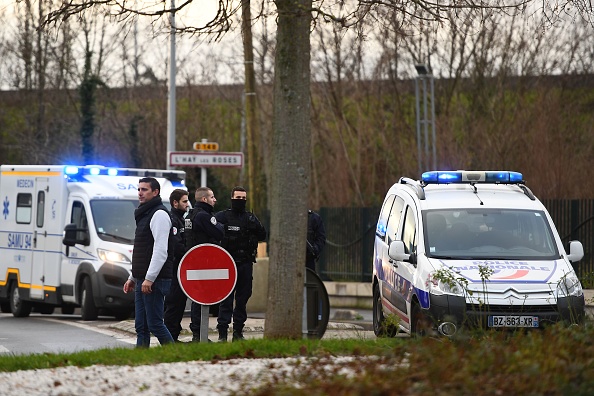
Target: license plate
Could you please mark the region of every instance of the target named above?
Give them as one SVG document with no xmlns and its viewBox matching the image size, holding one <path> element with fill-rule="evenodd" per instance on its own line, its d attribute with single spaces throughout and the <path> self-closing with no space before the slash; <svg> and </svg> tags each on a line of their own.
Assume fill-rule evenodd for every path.
<svg viewBox="0 0 594 396">
<path fill-rule="evenodd" d="M 488 327 L 522 327 L 535 328 L 539 327 L 539 320 L 538 316 L 519 316 L 514 315 L 510 316 L 488 316 Z"/>
</svg>

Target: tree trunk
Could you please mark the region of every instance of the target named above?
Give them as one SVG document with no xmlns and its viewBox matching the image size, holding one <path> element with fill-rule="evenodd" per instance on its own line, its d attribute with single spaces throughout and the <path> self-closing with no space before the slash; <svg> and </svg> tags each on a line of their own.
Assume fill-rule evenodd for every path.
<svg viewBox="0 0 594 396">
<path fill-rule="evenodd" d="M 273 135 L 270 209 L 271 213 L 270 232 L 270 260 L 265 338 L 301 338 L 305 265 L 307 217 L 311 154 L 310 150 L 311 132 L 310 109 L 310 50 L 311 0 L 276 0 L 278 15 L 276 55 L 275 60 Z"/>
</svg>

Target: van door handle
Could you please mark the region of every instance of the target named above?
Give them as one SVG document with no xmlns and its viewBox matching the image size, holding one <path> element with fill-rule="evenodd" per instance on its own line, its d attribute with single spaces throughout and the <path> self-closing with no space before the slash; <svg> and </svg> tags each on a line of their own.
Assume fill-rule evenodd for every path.
<svg viewBox="0 0 594 396">
<path fill-rule="evenodd" d="M 393 266 L 397 268 L 398 267 L 397 263 L 398 262 L 392 259 L 389 259 L 389 263 L 393 265 Z"/>
</svg>

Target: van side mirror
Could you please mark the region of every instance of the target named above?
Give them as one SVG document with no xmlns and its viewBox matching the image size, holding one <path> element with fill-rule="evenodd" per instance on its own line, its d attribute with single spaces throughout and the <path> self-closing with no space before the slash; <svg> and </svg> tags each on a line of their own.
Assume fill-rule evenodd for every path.
<svg viewBox="0 0 594 396">
<path fill-rule="evenodd" d="M 404 243 L 402 240 L 395 240 L 390 243 L 388 253 L 389 257 L 394 260 L 399 261 L 409 261 L 411 255 L 406 253 Z"/>
<path fill-rule="evenodd" d="M 576 262 L 582 259 L 584 255 L 583 245 L 578 241 L 570 241 L 569 246 L 569 253 L 567 257 L 570 262 Z"/>
<path fill-rule="evenodd" d="M 77 228 L 76 224 L 67 224 L 64 229 L 63 244 L 67 246 L 73 246 L 76 244 L 81 244 L 87 246 L 90 244 L 90 239 L 88 229 L 84 228 Z"/>
</svg>

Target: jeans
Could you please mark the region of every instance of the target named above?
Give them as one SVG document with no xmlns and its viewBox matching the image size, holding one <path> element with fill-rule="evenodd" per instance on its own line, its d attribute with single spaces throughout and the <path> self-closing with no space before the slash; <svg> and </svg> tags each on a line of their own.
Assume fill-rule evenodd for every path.
<svg viewBox="0 0 594 396">
<path fill-rule="evenodd" d="M 152 292 L 148 294 L 142 293 L 142 282 L 145 280 L 139 278 L 135 280 L 135 327 L 137 335 L 137 347 L 150 347 L 150 338 L 151 332 L 158 340 L 161 345 L 174 342 L 173 338 L 165 325 L 163 320 L 164 310 L 164 300 L 170 289 L 172 280 L 170 279 L 156 279 L 152 286 Z"/>
</svg>

